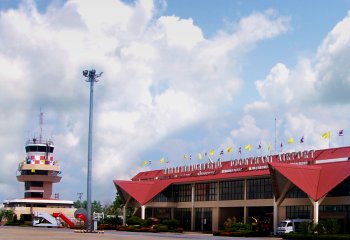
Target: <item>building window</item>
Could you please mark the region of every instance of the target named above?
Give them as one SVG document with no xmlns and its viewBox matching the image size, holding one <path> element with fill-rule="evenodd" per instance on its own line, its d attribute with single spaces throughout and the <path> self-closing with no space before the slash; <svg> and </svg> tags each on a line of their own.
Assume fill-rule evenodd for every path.
<svg viewBox="0 0 350 240">
<path fill-rule="evenodd" d="M 183 185 L 175 185 L 173 186 L 173 190 L 174 198 L 175 202 L 191 202 L 192 191 L 191 184 L 185 184 Z"/>
<path fill-rule="evenodd" d="M 327 196 L 329 197 L 346 196 L 350 196 L 350 178 L 347 178 L 333 189 L 329 192 Z"/>
<path fill-rule="evenodd" d="M 158 219 L 162 220 L 167 219 L 171 219 L 171 208 L 154 208 L 153 216 Z"/>
<path fill-rule="evenodd" d="M 295 186 L 291 188 L 286 194 L 286 198 L 307 198 L 307 194 L 297 187 Z"/>
<path fill-rule="evenodd" d="M 180 221 L 180 227 L 181 227 L 185 230 L 191 230 L 191 209 L 189 208 L 175 208 L 174 211 L 174 218 Z"/>
<path fill-rule="evenodd" d="M 172 202 L 174 201 L 173 196 L 173 186 L 170 186 L 164 190 L 160 193 L 156 195 L 153 199 L 153 202 Z"/>
<path fill-rule="evenodd" d="M 216 200 L 215 189 L 216 189 L 215 187 L 216 183 L 212 182 L 213 183 L 204 183 L 196 184 L 195 187 L 195 201 L 214 201 Z"/>
<path fill-rule="evenodd" d="M 350 212 L 350 206 L 348 205 L 322 205 L 320 206 L 319 207 L 319 211 L 322 212 Z"/>
<path fill-rule="evenodd" d="M 237 180 L 235 181 L 228 181 L 220 182 L 220 192 L 219 199 L 222 200 L 240 200 L 244 199 L 244 180 Z"/>
<path fill-rule="evenodd" d="M 291 219 L 299 218 L 310 219 L 311 215 L 311 206 L 307 205 L 302 205 L 304 206 L 287 206 L 286 209 L 286 218 Z"/>
<path fill-rule="evenodd" d="M 258 179 L 251 179 L 247 180 L 247 199 L 268 199 L 273 197 L 272 188 L 271 178 L 262 178 Z"/>
<path fill-rule="evenodd" d="M 43 193 L 41 192 L 25 192 L 25 198 L 43 198 Z"/>
</svg>

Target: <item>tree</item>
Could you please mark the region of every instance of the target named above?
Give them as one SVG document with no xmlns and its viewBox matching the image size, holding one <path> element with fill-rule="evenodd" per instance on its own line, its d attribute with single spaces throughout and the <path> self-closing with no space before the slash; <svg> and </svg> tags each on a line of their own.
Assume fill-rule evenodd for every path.
<svg viewBox="0 0 350 240">
<path fill-rule="evenodd" d="M 111 205 L 107 206 L 105 206 L 104 211 L 105 214 L 108 215 L 119 215 L 119 214 L 121 211 L 122 200 L 120 196 L 119 196 L 117 192 L 115 198 L 115 199 Z"/>
<path fill-rule="evenodd" d="M 15 215 L 13 211 L 11 210 L 4 210 L 6 211 L 2 211 L 0 214 L 0 220 L 4 220 L 6 222 L 12 222 L 14 219 Z"/>
<path fill-rule="evenodd" d="M 96 200 L 91 203 L 92 211 L 93 212 L 99 212 L 99 213 L 103 212 L 103 209 L 101 204 L 100 201 L 96 201 Z M 82 208 L 86 209 L 87 203 L 87 202 L 85 199 L 82 203 L 80 200 L 78 200 L 74 202 L 73 205 L 76 208 Z"/>
</svg>

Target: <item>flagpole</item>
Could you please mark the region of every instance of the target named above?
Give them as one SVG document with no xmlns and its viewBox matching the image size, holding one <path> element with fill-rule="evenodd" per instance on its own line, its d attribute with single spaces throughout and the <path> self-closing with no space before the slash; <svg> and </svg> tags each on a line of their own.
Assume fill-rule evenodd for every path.
<svg viewBox="0 0 350 240">
<path fill-rule="evenodd" d="M 275 127 L 274 125 L 275 129 L 275 140 L 274 138 L 275 144 L 275 148 L 274 148 L 276 153 L 277 149 L 277 132 L 276 121 L 277 121 L 275 116 Z"/>
</svg>

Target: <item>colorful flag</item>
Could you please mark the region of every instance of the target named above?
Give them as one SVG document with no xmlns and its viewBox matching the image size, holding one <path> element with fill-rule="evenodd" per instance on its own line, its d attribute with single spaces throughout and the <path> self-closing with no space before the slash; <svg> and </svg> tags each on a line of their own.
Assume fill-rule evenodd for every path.
<svg viewBox="0 0 350 240">
<path fill-rule="evenodd" d="M 186 160 L 188 158 L 186 153 L 185 155 L 184 153 L 183 158 Z"/>
<path fill-rule="evenodd" d="M 241 154 L 242 150 L 241 152 L 241 147 L 239 147 L 239 149 L 238 153 Z"/>
<path fill-rule="evenodd" d="M 300 143 L 304 143 L 304 136 L 302 136 L 301 140 L 300 138 Z"/>
<path fill-rule="evenodd" d="M 215 151 L 214 150 L 210 150 L 209 153 L 209 155 L 213 156 L 215 153 Z"/>
<path fill-rule="evenodd" d="M 148 162 L 149 161 L 145 160 L 142 162 L 142 166 L 144 166 L 148 164 Z"/>
<path fill-rule="evenodd" d="M 258 149 L 262 149 L 262 147 L 261 142 L 260 144 L 259 142 Z"/>
<path fill-rule="evenodd" d="M 288 144 L 290 144 L 294 143 L 294 138 L 292 136 L 290 139 L 289 137 Z"/>
<path fill-rule="evenodd" d="M 158 161 L 162 164 L 165 163 L 165 158 L 163 157 Z"/>
<path fill-rule="evenodd" d="M 35 171 L 35 169 L 31 169 L 31 172 L 34 173 Z"/>
<path fill-rule="evenodd" d="M 231 147 L 230 146 L 227 150 L 228 154 L 229 153 L 233 152 L 233 148 Z"/>
<path fill-rule="evenodd" d="M 245 149 L 249 151 L 253 150 L 252 149 L 252 145 L 250 144 L 249 144 L 245 146 Z"/>
<path fill-rule="evenodd" d="M 271 151 L 272 146 L 271 146 L 270 142 L 267 147 L 267 150 L 270 151 Z"/>
<path fill-rule="evenodd" d="M 224 150 L 221 150 L 220 155 L 223 155 L 224 154 Z"/>
<path fill-rule="evenodd" d="M 283 148 L 283 144 L 282 141 L 280 145 L 281 149 Z"/>
<path fill-rule="evenodd" d="M 198 160 L 202 160 L 202 154 L 200 153 L 198 153 Z"/>
<path fill-rule="evenodd" d="M 344 131 L 342 130 L 340 130 L 338 134 L 339 136 L 343 136 L 344 135 Z"/>
<path fill-rule="evenodd" d="M 189 156 L 189 160 L 193 159 L 192 158 L 191 153 Z"/>
<path fill-rule="evenodd" d="M 329 132 L 324 132 L 326 133 L 322 134 L 322 138 L 327 139 L 331 138 L 330 137 L 330 132 L 328 131 Z"/>
</svg>

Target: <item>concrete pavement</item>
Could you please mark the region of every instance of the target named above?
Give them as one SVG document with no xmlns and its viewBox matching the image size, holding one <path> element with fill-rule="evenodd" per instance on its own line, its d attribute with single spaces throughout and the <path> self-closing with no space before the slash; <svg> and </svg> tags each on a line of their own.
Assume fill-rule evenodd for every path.
<svg viewBox="0 0 350 240">
<path fill-rule="evenodd" d="M 76 240 L 80 239 L 87 240 L 151 240 L 158 240 L 188 239 L 211 240 L 221 240 L 236 239 L 234 240 L 244 239 L 246 240 L 247 238 L 218 237 L 211 234 L 193 233 L 155 233 L 127 232 L 110 230 L 103 233 L 75 233 L 74 230 L 62 228 L 42 228 L 26 227 L 4 226 L 0 226 L 0 240 L 69 240 Z M 249 240 L 256 240 L 260 239 L 269 240 L 277 240 L 281 238 L 249 238 Z"/>
</svg>

